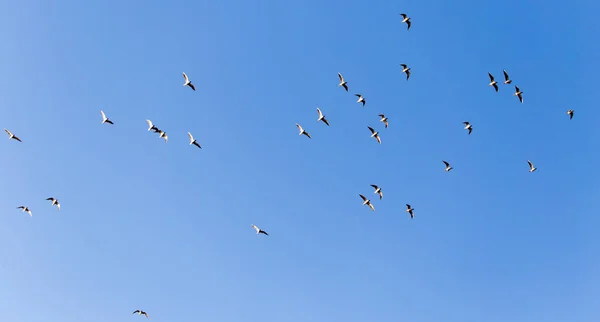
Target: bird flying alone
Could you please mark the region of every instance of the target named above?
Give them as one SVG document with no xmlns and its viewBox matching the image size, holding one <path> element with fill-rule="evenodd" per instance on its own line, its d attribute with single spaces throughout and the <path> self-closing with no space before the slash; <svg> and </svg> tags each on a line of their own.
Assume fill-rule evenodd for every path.
<svg viewBox="0 0 600 322">
<path fill-rule="evenodd" d="M 567 111 L 567 115 L 569 115 L 569 119 L 572 119 L 574 115 L 574 110 L 571 109 Z"/>
<path fill-rule="evenodd" d="M 257 227 L 256 225 L 252 224 L 251 223 L 251 227 L 255 229 L 257 235 L 258 234 L 263 234 L 269 236 L 269 234 L 265 231 Z"/>
<path fill-rule="evenodd" d="M 385 128 L 388 128 L 388 118 L 383 114 L 381 114 L 377 115 L 381 118 L 380 121 L 381 122 L 383 122 L 385 126 Z"/>
<path fill-rule="evenodd" d="M 16 136 L 11 132 L 8 129 L 4 128 L 4 130 L 9 136 L 9 140 L 12 139 L 13 139 L 17 141 L 22 142 L 21 139 Z"/>
<path fill-rule="evenodd" d="M 492 86 L 493 86 L 496 92 L 498 92 L 498 87 L 497 83 L 494 78 L 492 74 L 488 72 L 489 77 L 490 79 L 490 83 L 487 85 Z"/>
<path fill-rule="evenodd" d="M 20 206 L 16 208 L 18 209 L 22 209 L 22 212 L 27 212 L 30 216 L 31 218 L 32 214 L 32 213 L 28 207 L 24 206 Z"/>
<path fill-rule="evenodd" d="M 471 134 L 473 129 L 471 124 L 470 123 L 465 121 L 465 122 L 462 123 L 465 125 L 464 129 L 468 131 L 469 136 Z"/>
<path fill-rule="evenodd" d="M 146 121 L 149 127 L 148 126 L 148 131 L 154 130 L 155 132 L 159 132 L 158 128 L 153 124 L 151 120 L 147 119 Z"/>
<path fill-rule="evenodd" d="M 453 169 L 448 162 L 443 160 L 443 164 L 444 163 L 446 167 L 445 168 L 445 172 L 448 172 L 452 170 Z"/>
<path fill-rule="evenodd" d="M 60 206 L 61 208 L 59 201 L 56 199 L 52 197 L 48 197 L 50 198 L 46 198 L 46 200 L 52 201 L 52 206 L 56 206 L 59 211 L 60 211 Z"/>
<path fill-rule="evenodd" d="M 414 209 L 409 205 L 411 204 L 406 204 L 407 208 L 405 211 L 409 213 L 411 217 L 411 219 L 414 219 Z"/>
<path fill-rule="evenodd" d="M 183 72 L 184 82 L 183 86 L 188 86 L 193 90 L 195 91 L 195 86 L 192 84 L 187 75 L 185 72 Z"/>
<path fill-rule="evenodd" d="M 106 117 L 105 113 L 101 110 L 102 122 L 102 124 L 107 123 L 114 125 L 114 123 Z"/>
<path fill-rule="evenodd" d="M 194 138 L 190 132 L 188 132 L 189 139 L 190 141 L 190 145 L 192 145 L 192 144 L 198 147 L 198 148 L 202 148 L 201 147 L 199 144 Z"/>
<path fill-rule="evenodd" d="M 363 107 L 365 106 L 366 102 L 366 101 L 362 95 L 360 94 L 356 94 L 354 95 L 358 97 L 357 103 L 362 103 Z"/>
<path fill-rule="evenodd" d="M 375 209 L 371 202 L 371 201 L 361 194 L 358 195 L 362 198 L 363 202 L 363 205 L 366 205 L 371 208 L 372 211 L 375 211 Z"/>
<path fill-rule="evenodd" d="M 513 96 L 517 96 L 520 102 L 523 103 L 523 99 L 522 96 L 523 92 L 521 91 L 520 90 L 518 86 L 515 86 L 515 94 L 514 92 Z"/>
<path fill-rule="evenodd" d="M 145 315 L 147 319 L 148 318 L 149 318 L 148 314 L 144 311 L 140 310 L 136 310 L 131 314 Z"/>
<path fill-rule="evenodd" d="M 533 172 L 537 170 L 537 169 L 530 160 L 527 160 L 528 164 L 530 168 L 529 172 Z"/>
<path fill-rule="evenodd" d="M 310 134 L 303 129 L 302 126 L 300 126 L 297 122 L 296 125 L 300 132 L 299 131 L 299 135 L 304 135 L 308 137 L 309 138 L 311 138 Z"/>
<path fill-rule="evenodd" d="M 402 67 L 403 68 L 402 72 L 405 73 L 406 73 L 406 80 L 408 80 L 411 74 L 410 70 L 412 69 L 410 68 L 405 64 L 400 64 Z"/>
<path fill-rule="evenodd" d="M 368 126 L 368 128 L 371 132 L 372 133 L 371 137 L 373 137 L 377 140 L 379 144 L 381 144 L 381 140 L 377 131 L 375 131 L 372 127 Z"/>
<path fill-rule="evenodd" d="M 348 93 L 348 88 L 347 83 L 344 79 L 341 73 L 338 72 L 338 75 L 340 83 L 339 82 L 338 86 L 342 86 Z"/>
<path fill-rule="evenodd" d="M 381 201 L 383 194 L 381 188 L 376 185 L 371 185 L 375 190 L 374 189 L 374 193 L 379 195 Z"/>
<path fill-rule="evenodd" d="M 410 20 L 411 18 L 406 15 L 407 14 L 401 13 L 400 14 L 403 18 L 402 23 L 406 23 L 407 25 L 407 30 L 409 30 L 411 26 L 411 22 Z"/>
<path fill-rule="evenodd" d="M 506 70 L 503 70 L 504 77 L 505 79 L 504 84 L 510 84 L 512 83 L 512 79 L 511 81 L 507 72 L 506 71 Z"/>
<path fill-rule="evenodd" d="M 330 125 L 328 121 L 325 117 L 321 110 L 317 107 L 317 111 L 319 116 L 317 120 L 317 121 L 321 121 L 327 125 L 328 126 Z"/>
</svg>

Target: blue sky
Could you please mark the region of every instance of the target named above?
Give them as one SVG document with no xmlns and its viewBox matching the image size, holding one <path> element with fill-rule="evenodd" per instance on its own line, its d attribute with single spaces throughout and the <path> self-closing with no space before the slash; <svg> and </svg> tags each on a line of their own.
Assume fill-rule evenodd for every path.
<svg viewBox="0 0 600 322">
<path fill-rule="evenodd" d="M 3 49 L 0 53 L 0 121 L 24 142 L 2 140 L 0 254 L 0 320 L 13 322 L 140 321 L 130 313 L 137 308 L 149 312 L 152 321 L 412 321 L 417 322 L 598 321 L 597 299 L 600 295 L 598 218 L 600 113 L 597 108 L 595 76 L 599 63 L 595 14 L 600 8 L 596 2 L 448 1 L 202 1 L 21 1 L 0 2 Z M 513 86 L 501 85 L 499 94 L 487 85 L 489 71 L 501 81 L 504 68 L 524 93 L 523 105 L 513 95 Z M 146 130 L 147 117 L 170 135 L 168 144 Z M 343 73 L 350 88 L 349 94 L 337 86 L 337 72 Z M 414 24 L 408 33 L 398 13 L 409 13 Z M 370 138 L 367 125 L 380 130 L 383 145 Z M 361 206 L 360 193 L 372 198 L 376 211 Z M 193 132 L 203 149 L 188 146 L 187 131 Z M 317 106 L 322 109 L 332 126 L 317 123 Z M 57 197 L 63 206 L 59 214 L 44 198 Z M 299 136 L 294 123 L 301 123 L 314 139 Z M 182 88 L 184 70 L 198 89 Z M 412 67 L 412 78 L 406 82 L 399 63 Z M 384 199 L 378 201 L 369 184 L 382 186 Z M 101 108 L 116 125 L 99 124 Z M 368 103 L 363 109 L 352 94 L 362 92 Z M 271 236 L 257 236 L 249 224 L 264 228 Z M 404 211 L 406 202 L 416 208 L 414 221 Z M 388 130 L 378 122 L 380 112 L 390 118 Z M 33 218 L 15 209 L 21 204 L 31 207 Z M 474 124 L 471 137 L 462 129 L 464 120 Z M 532 159 L 539 171 L 529 174 L 526 160 Z M 445 174 L 442 159 L 450 161 L 455 170 Z M 569 122 L 566 110 L 575 109 L 575 118 Z"/>
</svg>

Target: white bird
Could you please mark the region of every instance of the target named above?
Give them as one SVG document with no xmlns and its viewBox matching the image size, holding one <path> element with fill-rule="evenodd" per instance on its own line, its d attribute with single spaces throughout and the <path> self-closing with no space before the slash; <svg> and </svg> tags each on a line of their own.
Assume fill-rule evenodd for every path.
<svg viewBox="0 0 600 322">
<path fill-rule="evenodd" d="M 192 84 L 187 75 L 184 71 L 182 74 L 183 74 L 184 80 L 185 81 L 183 85 L 184 86 L 188 86 L 193 90 L 195 91 L 195 86 Z"/>
<path fill-rule="evenodd" d="M 493 86 L 496 92 L 498 92 L 498 87 L 497 83 L 494 78 L 492 74 L 488 72 L 489 77 L 491 82 L 487 85 L 492 86 Z"/>
<path fill-rule="evenodd" d="M 303 135 L 303 134 L 305 135 L 309 138 L 311 138 L 310 134 L 303 129 L 302 126 L 300 126 L 297 122 L 296 125 L 300 132 L 299 131 L 299 135 Z"/>
<path fill-rule="evenodd" d="M 22 212 L 25 212 L 29 213 L 30 216 L 32 216 L 32 214 L 29 208 L 25 206 L 20 206 L 16 208 L 18 209 L 22 209 Z"/>
<path fill-rule="evenodd" d="M 160 132 L 159 138 L 163 138 L 165 141 L 166 144 L 168 141 L 168 137 L 165 131 L 160 130 L 159 134 Z"/>
<path fill-rule="evenodd" d="M 569 115 L 569 118 L 572 119 L 574 115 L 574 110 L 571 109 L 567 111 L 567 115 Z"/>
<path fill-rule="evenodd" d="M 448 172 L 452 170 L 453 169 L 448 162 L 443 160 L 443 162 L 446 166 L 445 171 Z"/>
<path fill-rule="evenodd" d="M 411 26 L 411 22 L 410 20 L 411 18 L 406 15 L 407 14 L 401 13 L 400 14 L 403 18 L 402 23 L 406 23 L 407 25 L 407 30 L 409 30 Z"/>
<path fill-rule="evenodd" d="M 201 147 L 199 144 L 194 138 L 190 132 L 188 132 L 189 139 L 190 141 L 190 145 L 192 145 L 192 144 L 198 147 L 198 148 L 202 148 Z"/>
<path fill-rule="evenodd" d="M 468 130 L 468 134 L 470 135 L 473 129 L 471 124 L 468 122 L 464 122 L 462 123 L 466 125 L 465 126 L 464 129 L 467 130 Z"/>
<path fill-rule="evenodd" d="M 383 114 L 381 114 L 377 115 L 381 117 L 380 122 L 383 122 L 385 126 L 385 128 L 388 128 L 388 118 Z"/>
<path fill-rule="evenodd" d="M 346 82 L 341 74 L 341 73 L 338 72 L 338 75 L 340 82 L 338 85 L 338 86 L 342 86 L 348 93 L 348 89 L 347 82 Z"/>
<path fill-rule="evenodd" d="M 319 115 L 319 117 L 317 121 L 321 121 L 325 123 L 328 127 L 330 125 L 328 121 L 325 117 L 321 110 L 317 107 L 317 111 Z"/>
<path fill-rule="evenodd" d="M 372 127 L 368 126 L 368 127 L 372 134 L 371 137 L 373 137 L 377 140 L 379 144 L 381 144 L 381 140 L 377 131 L 375 131 Z"/>
<path fill-rule="evenodd" d="M 528 162 L 530 168 L 529 172 L 533 172 L 538 169 L 536 168 L 535 168 L 532 162 L 528 160 L 527 162 Z"/>
<path fill-rule="evenodd" d="M 371 187 L 373 187 L 375 189 L 374 193 L 379 195 L 381 201 L 383 194 L 381 188 L 376 185 L 371 185 Z"/>
<path fill-rule="evenodd" d="M 411 204 L 406 204 L 407 208 L 405 211 L 409 213 L 411 217 L 411 219 L 414 219 L 414 212 L 413 214 L 414 209 L 409 205 Z"/>
<path fill-rule="evenodd" d="M 521 103 L 523 103 L 523 99 L 522 96 L 523 92 L 521 91 L 520 90 L 518 86 L 515 86 L 515 94 L 514 92 L 513 96 L 517 96 L 519 99 Z"/>
<path fill-rule="evenodd" d="M 146 121 L 149 127 L 148 126 L 148 131 L 154 130 L 156 133 L 158 130 L 158 128 L 154 125 L 153 124 L 151 120 L 147 119 Z"/>
<path fill-rule="evenodd" d="M 256 234 L 263 234 L 268 236 L 269 234 L 265 231 L 257 227 L 256 225 L 252 224 L 251 226 L 256 230 Z"/>
<path fill-rule="evenodd" d="M 106 117 L 105 113 L 101 110 L 102 120 L 102 124 L 107 123 L 115 125 L 114 124 L 114 123 Z"/>
<path fill-rule="evenodd" d="M 361 194 L 358 195 L 362 198 L 363 202 L 363 205 L 366 205 L 370 207 L 371 209 L 371 210 L 375 211 L 375 209 L 371 202 L 371 201 Z"/>
<path fill-rule="evenodd" d="M 509 79 L 509 76 L 507 72 L 505 71 L 507 70 L 503 70 L 504 77 L 505 79 L 504 84 L 511 84 L 512 82 L 513 81 Z"/>
<path fill-rule="evenodd" d="M 354 95 L 358 97 L 357 103 L 362 103 L 363 107 L 365 106 L 366 102 L 366 101 L 362 95 L 360 94 L 356 94 Z"/>
<path fill-rule="evenodd" d="M 412 69 L 410 68 L 405 64 L 400 64 L 403 68 L 402 72 L 405 73 L 406 73 L 406 80 L 408 80 L 411 74 L 410 70 Z"/>
<path fill-rule="evenodd" d="M 53 202 L 52 203 L 52 204 L 50 205 L 55 206 L 55 204 L 60 212 L 60 206 L 61 208 L 59 201 L 56 199 L 52 197 L 48 198 L 45 199 Z"/>
<path fill-rule="evenodd" d="M 20 138 L 19 138 L 13 134 L 8 129 L 4 128 L 5 132 L 9 135 L 9 140 L 12 139 L 13 139 L 17 141 L 22 142 Z"/>
</svg>

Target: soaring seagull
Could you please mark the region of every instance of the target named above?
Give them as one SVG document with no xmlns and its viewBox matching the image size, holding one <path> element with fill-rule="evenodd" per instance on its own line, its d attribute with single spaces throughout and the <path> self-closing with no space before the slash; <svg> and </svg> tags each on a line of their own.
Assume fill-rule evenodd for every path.
<svg viewBox="0 0 600 322">
<path fill-rule="evenodd" d="M 190 132 L 188 132 L 189 139 L 190 141 L 190 145 L 192 145 L 192 144 L 198 147 L 198 148 L 202 148 L 201 147 L 199 144 L 194 138 Z"/>
<path fill-rule="evenodd" d="M 317 121 L 321 121 L 327 125 L 328 126 L 330 125 L 328 121 L 325 117 L 321 110 L 317 107 L 317 111 L 319 116 L 317 120 Z"/>
<path fill-rule="evenodd" d="M 567 111 L 567 115 L 569 115 L 569 119 L 572 119 L 574 115 L 574 110 L 570 109 Z"/>
<path fill-rule="evenodd" d="M 22 209 L 22 212 L 25 212 L 29 213 L 30 216 L 32 216 L 32 214 L 29 208 L 25 206 L 20 206 L 16 208 L 18 209 Z"/>
<path fill-rule="evenodd" d="M 523 99 L 522 96 L 523 92 L 520 90 L 518 86 L 515 86 L 515 94 L 514 92 L 513 96 L 517 96 L 521 103 L 523 103 Z"/>
<path fill-rule="evenodd" d="M 530 160 L 527 160 L 528 163 L 530 168 L 529 172 L 534 172 L 536 169 L 537 171 L 537 169 Z"/>
<path fill-rule="evenodd" d="M 371 202 L 371 201 L 361 194 L 358 195 L 362 198 L 363 202 L 363 205 L 366 205 L 370 207 L 371 209 L 371 210 L 375 211 L 375 209 Z"/>
<path fill-rule="evenodd" d="M 487 85 L 492 86 L 493 86 L 496 92 L 498 92 L 498 87 L 497 83 L 494 78 L 492 74 L 488 72 L 489 77 L 490 79 L 490 83 Z"/>
<path fill-rule="evenodd" d="M 383 114 L 381 114 L 377 115 L 381 118 L 380 121 L 381 122 L 383 122 L 385 126 L 385 128 L 388 128 L 388 118 Z"/>
<path fill-rule="evenodd" d="M 155 130 L 153 131 L 157 132 L 159 131 L 157 127 L 153 124 L 151 120 L 147 119 L 146 121 L 149 127 L 148 126 L 148 131 Z"/>
<path fill-rule="evenodd" d="M 511 81 L 507 72 L 506 71 L 506 70 L 503 70 L 504 77 L 505 79 L 504 84 L 510 84 L 512 83 L 512 79 Z"/>
<path fill-rule="evenodd" d="M 471 124 L 470 123 L 465 121 L 465 122 L 462 123 L 466 125 L 465 126 L 464 129 L 467 130 L 468 130 L 468 134 L 470 135 L 473 129 Z"/>
<path fill-rule="evenodd" d="M 443 160 L 443 163 L 446 165 L 445 170 L 447 172 L 451 171 L 453 169 L 448 162 Z"/>
<path fill-rule="evenodd" d="M 4 128 L 4 130 L 9 136 L 9 140 L 12 139 L 13 139 L 17 141 L 22 142 L 21 139 L 16 136 L 11 132 L 8 129 Z"/>
<path fill-rule="evenodd" d="M 414 209 L 413 209 L 410 204 L 406 204 L 407 208 L 405 211 L 409 213 L 411 217 L 411 219 L 414 219 L 414 211 L 413 213 Z"/>
<path fill-rule="evenodd" d="M 105 113 L 101 110 L 102 122 L 102 124 L 107 123 L 111 124 L 115 125 L 114 124 L 111 120 L 106 117 Z"/>
<path fill-rule="evenodd" d="M 360 94 L 356 94 L 354 95 L 358 97 L 357 103 L 362 103 L 363 107 L 365 106 L 366 102 L 366 101 L 362 95 Z"/>
<path fill-rule="evenodd" d="M 406 15 L 407 14 L 401 13 L 400 14 L 403 18 L 402 23 L 406 23 L 407 25 L 407 30 L 409 30 L 411 26 L 411 22 L 410 20 L 411 18 Z"/>
<path fill-rule="evenodd" d="M 381 201 L 383 194 L 381 188 L 376 185 L 373 185 L 372 183 L 371 187 L 375 188 L 374 193 L 379 195 Z"/>
<path fill-rule="evenodd" d="M 373 137 L 377 140 L 379 144 L 381 144 L 381 140 L 379 136 L 379 133 L 372 128 L 373 127 L 368 126 L 368 128 L 371 132 L 372 133 L 371 137 Z"/>
<path fill-rule="evenodd" d="M 257 225 L 251 224 L 251 227 L 255 229 L 257 235 L 258 234 L 263 234 L 268 236 L 269 234 L 265 231 L 256 226 Z"/>
<path fill-rule="evenodd" d="M 311 138 L 310 134 L 303 129 L 302 126 L 300 126 L 297 122 L 296 125 L 300 132 L 299 131 L 299 135 L 304 135 L 308 137 L 309 138 Z"/>
<path fill-rule="evenodd" d="M 347 83 L 344 79 L 341 73 L 338 72 L 338 75 L 340 82 L 338 85 L 338 86 L 342 86 L 348 93 L 348 88 Z"/>
<path fill-rule="evenodd" d="M 184 80 L 185 81 L 183 85 L 184 86 L 188 86 L 193 90 L 195 91 L 195 86 L 192 84 L 187 75 L 184 71 L 182 74 L 183 74 Z"/>
<path fill-rule="evenodd" d="M 144 311 L 140 310 L 136 310 L 131 314 L 135 314 L 137 313 L 139 315 L 145 315 L 147 319 L 148 318 L 149 318 L 148 314 Z"/>
<path fill-rule="evenodd" d="M 405 64 L 400 64 L 403 68 L 402 72 L 405 73 L 406 73 L 406 80 L 408 80 L 411 74 L 410 70 L 412 69 L 410 68 Z"/>
<path fill-rule="evenodd" d="M 60 206 L 61 208 L 59 201 L 56 199 L 52 197 L 48 197 L 50 198 L 46 198 L 46 200 L 52 201 L 52 206 L 56 206 L 59 211 L 60 211 Z"/>
</svg>

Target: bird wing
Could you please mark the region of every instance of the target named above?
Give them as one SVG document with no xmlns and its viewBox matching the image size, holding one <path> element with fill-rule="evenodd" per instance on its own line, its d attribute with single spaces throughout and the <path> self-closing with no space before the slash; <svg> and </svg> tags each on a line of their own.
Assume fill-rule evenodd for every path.
<svg viewBox="0 0 600 322">
<path fill-rule="evenodd" d="M 194 139 L 191 133 L 189 132 L 188 131 L 189 140 L 190 138 L 190 142 L 191 144 L 194 140 Z"/>
<path fill-rule="evenodd" d="M 155 127 L 154 126 L 151 120 L 147 119 L 146 121 L 149 126 L 149 128 Z"/>
<path fill-rule="evenodd" d="M 491 82 L 494 82 L 494 78 L 492 74 L 488 72 L 489 77 Z"/>
<path fill-rule="evenodd" d="M 195 91 L 195 86 L 191 83 L 188 84 L 188 85 L 191 89 Z"/>
<path fill-rule="evenodd" d="M 323 118 L 322 120 L 328 127 L 330 125 L 327 119 L 325 118 Z"/>
<path fill-rule="evenodd" d="M 372 187 L 377 190 L 378 189 L 379 189 L 377 185 L 369 185 Z"/>
<path fill-rule="evenodd" d="M 105 114 L 101 109 L 101 114 L 103 119 L 107 119 Z"/>
<path fill-rule="evenodd" d="M 375 131 L 372 127 L 368 126 L 368 129 L 373 133 L 375 133 Z"/>
<path fill-rule="evenodd" d="M 186 82 L 190 81 L 189 80 L 189 79 L 186 73 L 184 72 L 182 73 L 185 81 Z"/>
<path fill-rule="evenodd" d="M 518 86 L 515 86 L 516 93 L 520 92 L 520 90 Z"/>
<path fill-rule="evenodd" d="M 48 198 L 45 199 L 48 200 L 54 201 L 56 199 L 52 197 Z"/>
<path fill-rule="evenodd" d="M 471 124 L 468 122 L 462 122 L 463 124 L 467 125 Z"/>
<path fill-rule="evenodd" d="M 10 131 L 5 128 L 6 129 L 4 129 L 6 133 L 10 136 L 12 136 L 12 133 Z"/>
<path fill-rule="evenodd" d="M 410 209 L 411 209 L 411 208 L 410 204 L 406 204 L 407 208 L 407 210 Z"/>
<path fill-rule="evenodd" d="M 140 310 L 135 310 L 132 314 L 140 313 Z"/>
<path fill-rule="evenodd" d="M 253 228 L 258 232 L 261 230 L 255 225 L 253 224 L 251 225 L 252 227 Z"/>
<path fill-rule="evenodd" d="M 354 95 L 360 98 L 363 96 L 360 94 L 356 94 Z"/>
<path fill-rule="evenodd" d="M 507 72 L 504 70 L 503 69 L 503 73 L 506 81 L 510 80 L 509 79 L 509 76 Z"/>
<path fill-rule="evenodd" d="M 338 72 L 338 76 L 341 83 L 345 82 L 344 81 L 344 79 L 341 73 Z"/>
<path fill-rule="evenodd" d="M 407 65 L 405 64 L 400 64 L 403 68 L 407 68 Z"/>
<path fill-rule="evenodd" d="M 17 207 L 17 209 L 25 209 L 25 207 L 24 206 L 21 206 Z"/>
<path fill-rule="evenodd" d="M 323 114 L 321 110 L 317 107 L 317 110 L 320 118 L 323 117 Z"/>
<path fill-rule="evenodd" d="M 297 123 L 296 124 L 297 128 L 299 129 L 300 133 L 304 132 L 303 128 Z"/>
<path fill-rule="evenodd" d="M 386 117 L 384 116 L 386 115 L 382 114 L 377 115 L 380 116 L 382 119 Z"/>
<path fill-rule="evenodd" d="M 375 137 L 379 144 L 381 144 L 381 137 L 380 139 L 379 135 L 376 135 Z"/>
<path fill-rule="evenodd" d="M 529 161 L 527 161 L 531 170 L 532 168 L 533 170 L 534 166 L 531 161 L 528 160 Z"/>
<path fill-rule="evenodd" d="M 399 14 L 404 18 L 408 17 L 407 16 L 406 14 L 402 13 Z"/>
<path fill-rule="evenodd" d="M 411 26 L 411 21 L 409 20 L 406 21 L 407 25 L 407 30 L 409 30 Z"/>
<path fill-rule="evenodd" d="M 496 92 L 498 92 L 498 86 L 495 82 L 493 85 L 493 86 Z"/>
<path fill-rule="evenodd" d="M 449 163 L 443 160 L 443 162 L 448 168 L 449 164 Z"/>
<path fill-rule="evenodd" d="M 364 196 L 361 194 L 358 195 L 364 200 L 362 201 L 367 201 L 368 199 Z"/>
</svg>

